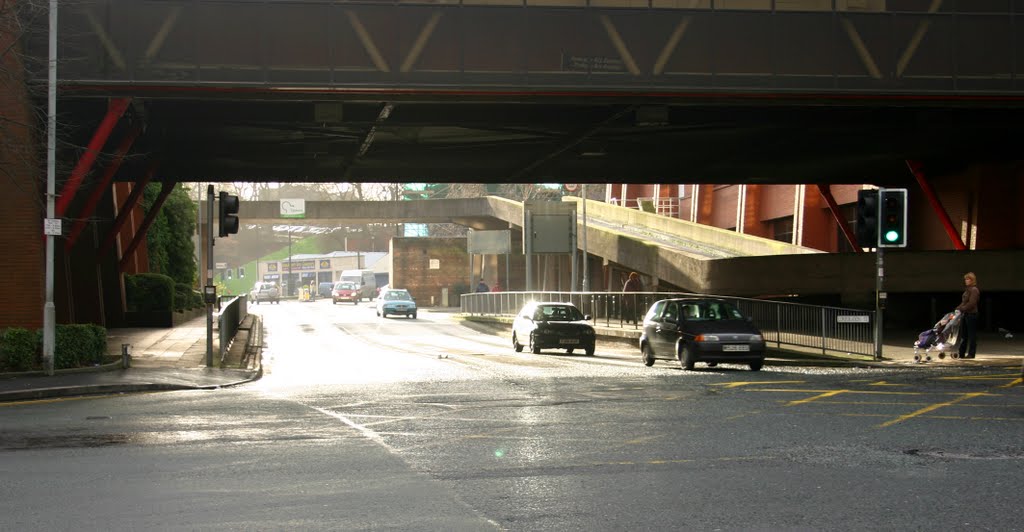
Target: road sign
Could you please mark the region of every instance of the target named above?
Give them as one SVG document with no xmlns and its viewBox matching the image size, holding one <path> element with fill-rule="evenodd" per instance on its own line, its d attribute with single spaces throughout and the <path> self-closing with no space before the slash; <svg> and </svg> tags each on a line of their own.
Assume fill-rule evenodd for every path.
<svg viewBox="0 0 1024 532">
<path fill-rule="evenodd" d="M 51 236 L 62 236 L 62 219 L 58 218 L 48 218 L 44 220 L 44 235 Z"/>
<path fill-rule="evenodd" d="M 568 192 L 574 192 L 578 190 L 579 186 L 578 184 L 572 183 L 566 183 L 568 184 L 564 184 L 564 189 Z"/>
<path fill-rule="evenodd" d="M 870 323 L 870 318 L 866 315 L 839 315 L 836 317 L 837 323 Z"/>
</svg>

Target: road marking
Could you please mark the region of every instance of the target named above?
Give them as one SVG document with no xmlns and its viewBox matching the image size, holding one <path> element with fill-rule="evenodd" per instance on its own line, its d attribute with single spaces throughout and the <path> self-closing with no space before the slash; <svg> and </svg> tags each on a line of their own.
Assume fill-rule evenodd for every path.
<svg viewBox="0 0 1024 532">
<path fill-rule="evenodd" d="M 904 421 L 938 409 L 944 407 L 953 405 L 976 397 L 990 395 L 983 392 L 976 392 L 964 394 L 957 398 L 946 402 L 934 404 L 911 413 L 896 418 L 881 424 L 876 428 L 885 428 Z"/>
<path fill-rule="evenodd" d="M 880 381 L 869 384 L 869 386 L 910 386 L 907 384 L 889 383 L 886 381 Z"/>
<path fill-rule="evenodd" d="M 1002 388 L 1010 388 L 1021 384 L 1024 383 L 1024 378 L 1017 378 L 1009 383 L 999 387 Z"/>
<path fill-rule="evenodd" d="M 118 397 L 123 397 L 127 395 L 135 395 L 154 394 L 160 392 L 144 391 L 138 392 L 111 392 L 107 394 L 103 394 L 54 398 L 4 402 L 0 402 L 0 407 L 5 407 L 26 405 L 54 403 L 61 402 L 85 400 L 108 399 Z"/>
<path fill-rule="evenodd" d="M 832 391 L 826 392 L 812 397 L 799 400 L 790 401 L 786 406 L 793 406 L 808 403 L 820 399 L 830 397 L 844 393 L 848 392 L 848 390 L 834 390 Z"/>
<path fill-rule="evenodd" d="M 721 386 L 727 388 L 735 388 L 743 386 L 752 385 L 779 384 L 802 384 L 807 381 L 750 381 L 748 382 L 713 383 L 712 386 Z"/>
</svg>

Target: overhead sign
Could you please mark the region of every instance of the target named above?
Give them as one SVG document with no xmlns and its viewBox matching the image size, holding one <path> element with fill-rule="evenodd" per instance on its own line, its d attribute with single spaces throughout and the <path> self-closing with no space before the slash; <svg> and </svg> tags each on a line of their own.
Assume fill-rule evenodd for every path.
<svg viewBox="0 0 1024 532">
<path fill-rule="evenodd" d="M 305 199 L 282 199 L 280 202 L 280 216 L 283 218 L 305 218 Z"/>
<path fill-rule="evenodd" d="M 871 318 L 867 315 L 839 315 L 836 317 L 837 323 L 869 323 Z"/>
<path fill-rule="evenodd" d="M 511 230 L 471 230 L 468 232 L 467 247 L 467 251 L 472 254 L 509 254 L 511 251 Z"/>
</svg>

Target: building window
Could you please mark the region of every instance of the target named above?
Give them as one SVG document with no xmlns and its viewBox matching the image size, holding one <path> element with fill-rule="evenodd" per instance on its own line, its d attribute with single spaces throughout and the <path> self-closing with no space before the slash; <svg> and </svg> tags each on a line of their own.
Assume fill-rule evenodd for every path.
<svg viewBox="0 0 1024 532">
<path fill-rule="evenodd" d="M 775 219 L 769 222 L 772 232 L 772 238 L 778 241 L 788 243 L 792 243 L 793 239 L 793 216 Z"/>
<path fill-rule="evenodd" d="M 848 226 L 852 231 L 856 232 L 856 204 L 841 206 L 839 209 L 841 217 L 845 220 Z M 854 248 L 847 239 L 841 227 L 836 224 L 837 240 L 837 252 L 842 253 L 855 252 Z"/>
</svg>

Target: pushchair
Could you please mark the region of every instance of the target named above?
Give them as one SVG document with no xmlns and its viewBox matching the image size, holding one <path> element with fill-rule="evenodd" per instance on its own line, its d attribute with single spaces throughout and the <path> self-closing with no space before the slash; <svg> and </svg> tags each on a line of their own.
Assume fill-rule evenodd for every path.
<svg viewBox="0 0 1024 532">
<path fill-rule="evenodd" d="M 955 311 L 946 314 L 931 328 L 921 332 L 917 340 L 914 344 L 914 361 L 918 363 L 931 361 L 931 353 L 936 352 L 939 359 L 943 359 L 948 351 L 953 359 L 958 358 L 959 354 L 956 348 L 958 332 L 961 314 Z"/>
</svg>

